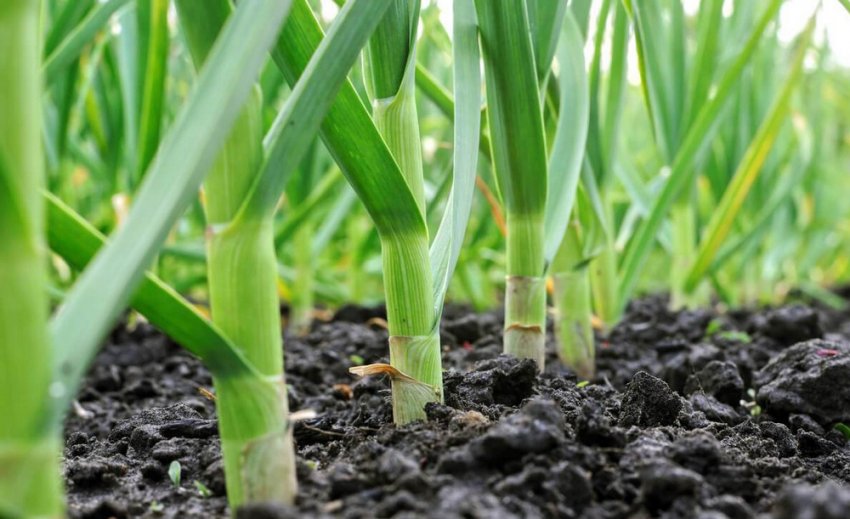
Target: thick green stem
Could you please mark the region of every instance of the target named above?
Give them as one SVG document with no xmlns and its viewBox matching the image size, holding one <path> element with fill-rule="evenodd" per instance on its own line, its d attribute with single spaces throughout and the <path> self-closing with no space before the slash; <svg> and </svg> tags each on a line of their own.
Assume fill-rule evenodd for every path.
<svg viewBox="0 0 850 519">
<path fill-rule="evenodd" d="M 442 400 L 442 375 L 439 336 L 434 325 L 435 321 L 432 288 L 432 279 L 428 261 L 429 255 L 427 236 L 413 235 L 396 239 L 384 238 L 382 242 L 385 288 L 390 338 L 390 361 L 392 366 L 408 376 L 433 388 L 432 393 L 418 391 L 400 395 L 395 393 L 408 391 L 409 385 L 394 386 L 394 420 L 398 425 L 425 418 L 424 405 L 429 402 Z"/>
<path fill-rule="evenodd" d="M 491 133 L 491 155 L 496 176 L 507 214 L 507 269 L 504 352 L 535 360 L 542 371 L 545 347 L 546 300 L 544 274 L 544 227 L 548 182 L 548 160 L 533 46 L 526 2 L 494 2 L 487 0 L 475 0 L 485 75 L 488 120 Z"/>
<path fill-rule="evenodd" d="M 266 380 L 277 387 L 277 404 L 262 409 L 266 417 L 248 417 L 248 410 L 239 411 L 237 403 L 243 398 L 244 387 L 253 381 L 218 385 L 219 414 L 229 502 L 233 508 L 243 503 L 268 501 L 292 503 L 295 495 L 294 455 L 291 439 L 285 435 L 288 411 L 283 374 L 282 343 L 280 328 L 279 300 L 276 289 L 277 264 L 273 244 L 273 226 L 270 218 L 260 221 L 240 221 L 229 226 L 219 233 L 213 232 L 208 242 L 208 269 L 212 316 L 215 323 L 237 346 L 262 377 L 257 383 Z M 262 444 L 263 455 L 252 462 L 247 453 L 246 446 Z M 233 412 L 222 412 L 222 406 L 234 401 Z M 263 458 L 276 461 L 266 466 L 260 466 Z M 256 420 L 257 426 L 247 427 L 243 423 Z"/>
<path fill-rule="evenodd" d="M 51 518 L 64 515 L 59 465 L 60 446 L 59 431 L 53 430 L 48 408 L 52 369 L 51 348 L 47 327 L 48 310 L 46 250 L 44 232 L 44 205 L 40 190 L 44 184 L 44 168 L 41 144 L 41 87 L 39 75 L 40 52 L 39 33 L 39 2 L 32 0 L 0 0 L 0 47 L 5 55 L 0 60 L 0 175 L 0 304 L 0 517 L 22 517 Z"/>
<path fill-rule="evenodd" d="M 564 364 L 574 370 L 580 379 L 589 380 L 595 376 L 595 348 L 591 317 L 591 300 L 590 279 L 586 268 L 554 274 L 555 327 L 559 357 Z"/>
<path fill-rule="evenodd" d="M 294 450 L 288 420 L 288 407 L 283 370 L 283 359 L 273 222 L 273 213 L 238 218 L 239 211 L 251 191 L 263 160 L 262 94 L 259 88 L 255 86 L 204 184 L 208 227 L 207 248 L 210 301 L 213 321 L 243 354 L 256 372 L 255 376 L 227 377 L 214 373 L 228 500 L 232 510 L 243 504 L 269 502 L 292 504 L 296 493 Z M 179 0 L 176 3 L 196 67 L 200 68 L 228 14 L 228 2 L 221 0 L 202 2 Z"/>
<path fill-rule="evenodd" d="M 537 363 L 539 370 L 543 369 L 545 362 L 545 322 L 546 302 L 545 277 L 507 276 L 506 281 L 504 347 L 505 353 L 521 358 L 533 359 Z"/>
<path fill-rule="evenodd" d="M 285 382 L 282 375 L 263 377 L 253 377 L 213 378 L 217 396 L 217 406 L 227 488 L 228 500 L 233 510 L 238 506 L 245 503 L 277 502 L 290 503 L 294 501 L 296 487 L 295 470 L 295 457 L 291 429 L 289 425 Z"/>
<path fill-rule="evenodd" d="M 219 233 L 213 232 L 208 241 L 208 262 L 211 308 L 214 322 L 237 346 L 253 366 L 264 375 L 278 375 L 282 373 L 282 341 L 280 331 L 279 299 L 276 288 L 277 272 L 276 258 L 272 244 L 266 240 L 273 232 L 273 224 L 268 221 L 246 221 L 233 224 Z"/>
<path fill-rule="evenodd" d="M 507 217 L 507 270 L 505 300 L 504 352 L 522 358 L 530 358 L 536 361 L 540 370 L 544 368 L 545 352 L 546 301 L 545 280 L 542 276 L 544 263 L 543 255 L 544 221 L 541 215 L 526 216 L 509 213 Z"/>
<path fill-rule="evenodd" d="M 431 391 L 423 391 L 416 383 L 393 384 L 394 420 L 398 425 L 425 418 L 424 407 L 427 402 L 442 400 L 442 376 L 439 337 L 434 307 L 428 236 L 427 232 L 382 236 L 382 250 L 386 299 L 390 340 L 390 364 L 402 373 L 431 387 Z M 370 40 L 367 64 L 367 80 L 373 103 L 373 120 L 404 176 L 420 212 L 425 213 L 424 183 L 418 118 L 415 100 L 415 36 L 419 15 L 419 0 L 396 0 L 388 9 Z"/>
<path fill-rule="evenodd" d="M 612 242 L 608 239 L 599 252 L 597 257 L 593 259 L 589 267 L 593 299 L 593 308 L 603 324 L 603 330 L 606 334 L 620 319 L 623 306 L 618 299 L 617 258 L 617 253 Z"/>
<path fill-rule="evenodd" d="M 390 337 L 390 357 L 392 366 L 415 380 L 428 386 L 429 390 L 425 392 L 411 384 L 393 384 L 393 392 L 392 396 L 394 421 L 399 424 L 425 419 L 424 407 L 428 402 L 442 401 L 443 393 L 439 333 L 435 330 L 428 335 L 416 336 L 406 336 L 394 335 Z"/>
<path fill-rule="evenodd" d="M 424 185 L 418 117 L 414 97 L 415 85 L 411 79 L 402 84 L 403 92 L 392 98 L 374 100 L 373 118 L 378 129 L 398 163 L 418 204 L 420 211 L 425 212 L 425 204 Z"/>
<path fill-rule="evenodd" d="M 269 502 L 293 503 L 295 494 L 294 451 L 287 427 L 288 412 L 283 371 L 283 360 L 279 298 L 277 291 L 277 263 L 274 245 L 273 215 L 237 218 L 237 214 L 257 174 L 262 156 L 261 94 L 256 87 L 239 117 L 205 184 L 208 229 L 207 244 L 210 301 L 213 322 L 241 351 L 258 373 L 259 380 L 217 381 L 219 416 L 229 504 L 234 509 L 244 503 Z M 245 400 L 246 387 L 270 385 L 276 389 L 268 394 L 269 403 L 254 410 L 240 409 L 240 402 Z M 249 412 L 262 412 L 265 416 L 249 416 Z"/>
<path fill-rule="evenodd" d="M 579 377 L 586 380 L 592 379 L 595 373 L 595 348 L 592 324 L 592 307 L 590 270 L 584 265 L 583 242 L 581 230 L 578 220 L 574 220 L 568 227 L 552 266 L 554 287 L 555 329 L 559 357 L 562 363 L 574 370 Z"/>
</svg>

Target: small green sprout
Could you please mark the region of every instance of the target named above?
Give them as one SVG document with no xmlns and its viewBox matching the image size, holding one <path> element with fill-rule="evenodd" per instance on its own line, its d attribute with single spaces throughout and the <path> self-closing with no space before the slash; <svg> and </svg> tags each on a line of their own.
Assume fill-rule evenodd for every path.
<svg viewBox="0 0 850 519">
<path fill-rule="evenodd" d="M 349 357 L 349 359 L 352 363 L 353 364 L 359 366 L 364 364 L 365 360 L 362 356 L 355 354 L 354 354 Z"/>
<path fill-rule="evenodd" d="M 158 501 L 155 500 L 150 503 L 149 507 L 149 511 L 153 513 L 159 513 L 163 511 L 164 509 L 164 505 Z"/>
<path fill-rule="evenodd" d="M 198 491 L 202 498 L 206 499 L 212 496 L 212 491 L 202 482 L 194 479 L 194 486 Z"/>
<path fill-rule="evenodd" d="M 762 408 L 757 404 L 756 399 L 756 393 L 754 388 L 747 389 L 747 394 L 750 400 L 741 400 L 740 403 L 743 407 L 749 410 L 751 416 L 755 417 L 759 416 L 762 412 Z"/>
<path fill-rule="evenodd" d="M 169 466 L 168 471 L 168 475 L 174 486 L 179 487 L 181 483 L 181 476 L 182 468 L 180 462 L 174 459 Z"/>
<path fill-rule="evenodd" d="M 576 385 L 577 388 L 583 388 L 589 385 L 590 381 L 588 380 L 585 380 L 578 382 Z"/>
<path fill-rule="evenodd" d="M 722 322 L 718 319 L 714 317 L 707 325 L 705 331 L 705 336 L 710 337 L 716 334 L 721 331 L 722 326 Z"/>
</svg>

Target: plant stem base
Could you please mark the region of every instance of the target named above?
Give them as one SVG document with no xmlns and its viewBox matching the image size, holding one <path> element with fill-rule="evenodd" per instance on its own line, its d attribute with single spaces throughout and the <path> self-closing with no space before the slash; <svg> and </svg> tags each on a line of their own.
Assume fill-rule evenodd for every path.
<svg viewBox="0 0 850 519">
<path fill-rule="evenodd" d="M 554 274 L 554 296 L 556 313 L 555 324 L 556 337 L 558 341 L 558 353 L 562 363 L 575 371 L 578 377 L 583 380 L 591 380 L 595 374 L 595 348 L 591 317 L 591 299 L 590 280 L 587 269 L 576 271 Z"/>
<path fill-rule="evenodd" d="M 424 408 L 428 402 L 442 402 L 442 378 L 439 333 L 432 333 L 431 335 L 415 337 L 397 336 L 390 337 L 390 353 L 391 365 L 399 371 L 414 380 L 408 381 L 394 380 L 392 394 L 394 423 L 401 425 L 414 421 L 427 419 Z"/>
<path fill-rule="evenodd" d="M 297 487 L 295 471 L 295 458 L 291 427 L 288 418 L 285 384 L 282 376 L 216 379 L 217 403 L 228 498 L 232 508 L 247 503 L 254 504 L 268 502 L 290 504 L 294 502 Z"/>
<path fill-rule="evenodd" d="M 59 455 L 61 448 L 58 440 L 51 438 L 36 443 L 28 442 L 0 442 L 0 517 L 21 517 L 42 519 L 64 517 L 64 505 L 60 480 Z"/>
<path fill-rule="evenodd" d="M 546 307 L 545 279 L 541 277 L 519 276 L 507 276 L 506 281 L 504 352 L 520 358 L 529 358 L 535 360 L 540 371 L 544 369 L 545 359 L 545 329 Z"/>
</svg>

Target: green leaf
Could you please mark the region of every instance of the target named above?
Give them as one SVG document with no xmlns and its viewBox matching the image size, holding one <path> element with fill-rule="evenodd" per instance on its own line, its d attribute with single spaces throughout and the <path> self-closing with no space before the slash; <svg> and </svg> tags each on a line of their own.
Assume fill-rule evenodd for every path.
<svg viewBox="0 0 850 519">
<path fill-rule="evenodd" d="M 550 73 L 552 61 L 555 55 L 558 43 L 561 38 L 559 30 L 567 10 L 567 0 L 528 0 L 528 9 L 535 54 L 537 75 L 539 83 L 543 86 Z"/>
<path fill-rule="evenodd" d="M 790 171 L 783 172 L 779 181 L 775 188 L 771 190 L 770 197 L 762 206 L 748 225 L 722 246 L 716 254 L 708 271 L 715 274 L 727 261 L 736 256 L 738 260 L 746 259 L 738 251 L 744 250 L 752 244 L 761 242 L 773 223 L 778 212 L 784 205 L 788 203 L 795 189 L 803 185 L 807 175 L 813 168 L 814 150 L 816 142 L 809 128 L 803 125 L 796 126 L 798 147 L 794 149 L 794 161 L 789 167 Z"/>
<path fill-rule="evenodd" d="M 151 6 L 151 29 L 147 54 L 141 110 L 141 126 L 139 132 L 138 156 L 136 166 L 136 180 L 140 180 L 142 174 L 147 168 L 159 144 L 164 104 L 166 71 L 168 62 L 169 36 L 167 15 L 168 15 L 169 0 L 152 0 Z"/>
<path fill-rule="evenodd" d="M 391 0 L 349 0 L 338 14 L 328 32 L 316 49 L 265 139 L 267 151 L 263 165 L 254 186 L 240 210 L 242 216 L 263 214 L 274 210 L 285 187 L 289 174 L 297 168 L 332 105 L 336 105 L 335 100 L 337 92 L 347 84 L 346 76 Z M 296 22 L 299 11 L 297 3 L 293 10 L 293 19 L 287 26 Z M 284 42 L 282 37 L 277 46 L 293 46 L 291 40 Z"/>
<path fill-rule="evenodd" d="M 138 49 L 139 41 L 135 13 L 135 9 L 131 7 L 115 15 L 122 29 L 120 34 L 116 35 L 114 44 L 121 101 L 123 120 L 124 159 L 126 171 L 132 172 L 136 166 L 137 156 L 139 110 L 141 105 L 141 93 L 139 87 L 139 75 L 143 73 L 140 69 L 139 53 Z"/>
<path fill-rule="evenodd" d="M 508 213 L 529 216 L 534 214 L 541 215 L 545 209 L 547 185 L 546 149 L 532 46 L 528 31 L 528 23 L 524 1 L 510 2 L 504 5 L 498 5 L 482 0 L 476 0 L 485 70 L 489 122 L 491 130 L 492 155 L 501 194 L 503 195 Z"/>
<path fill-rule="evenodd" d="M 789 111 L 791 97 L 801 77 L 803 63 L 815 25 L 813 16 L 799 42 L 799 47 L 781 91 L 748 148 L 732 179 L 713 213 L 699 246 L 698 253 L 685 281 L 685 291 L 693 291 L 707 271 L 717 252 L 725 241 L 778 135 Z"/>
<path fill-rule="evenodd" d="M 168 472 L 169 478 L 174 486 L 179 487 L 181 483 L 181 478 L 182 468 L 180 463 L 176 459 L 169 464 Z"/>
<path fill-rule="evenodd" d="M 591 7 L 593 0 L 571 0 L 569 7 L 573 14 L 581 30 L 583 40 L 586 41 L 588 36 L 588 30 Z"/>
<path fill-rule="evenodd" d="M 352 84 L 346 80 L 329 110 L 321 126 L 321 136 L 327 148 L 360 198 L 379 231 L 382 235 L 427 234 L 423 215 L 417 208 L 416 201 L 392 155 L 383 140 Z M 291 14 L 272 53 L 273 60 L 280 68 L 289 84 L 294 85 L 322 40 L 323 32 L 319 23 L 305 0 L 295 0 Z"/>
<path fill-rule="evenodd" d="M 44 41 L 44 47 L 42 51 L 45 56 L 50 55 L 68 34 L 70 32 L 76 28 L 79 23 L 90 11 L 95 4 L 95 0 L 82 0 L 74 2 L 63 2 L 54 6 L 54 9 L 48 9 L 51 22 Z"/>
<path fill-rule="evenodd" d="M 45 83 L 49 84 L 53 82 L 62 71 L 74 61 L 91 41 L 97 33 L 103 29 L 112 14 L 125 5 L 131 0 L 109 0 L 103 3 L 99 3 L 62 42 L 46 59 L 42 67 L 42 73 Z"/>
<path fill-rule="evenodd" d="M 218 329 L 189 303 L 171 288 L 151 273 L 147 273 L 129 303 L 151 323 L 176 342 L 201 359 L 214 375 L 249 373 L 254 372 L 238 351 Z M 47 220 L 48 242 L 52 251 L 60 256 L 75 270 L 83 271 L 107 241 L 104 236 L 55 196 L 44 192 L 47 203 Z"/>
<path fill-rule="evenodd" d="M 446 292 L 459 257 L 469 219 L 473 197 L 480 136 L 480 117 L 481 93 L 480 61 L 476 15 L 472 0 L 456 0 L 453 5 L 453 53 L 454 97 L 457 101 L 454 105 L 454 147 L 453 154 L 454 174 L 446 209 L 430 248 L 430 261 L 434 286 L 435 315 L 438 320 L 441 315 Z"/>
<path fill-rule="evenodd" d="M 679 146 L 680 123 L 683 111 L 685 78 L 684 71 L 684 39 L 682 33 L 684 24 L 681 2 L 674 0 L 672 6 L 671 18 L 666 20 L 661 11 L 661 2 L 630 2 L 631 12 L 633 17 L 642 82 L 642 87 L 659 148 L 666 163 L 671 164 Z"/>
<path fill-rule="evenodd" d="M 211 165 L 255 79 L 287 11 L 288 3 L 275 0 L 261 0 L 241 3 L 222 32 L 186 103 L 180 110 L 147 174 L 127 219 L 78 280 L 52 322 L 51 332 L 57 348 L 58 384 L 64 391 L 57 392 L 55 412 L 58 418 L 66 408 L 96 351 L 100 341 L 124 307 L 171 227 L 192 200 Z"/>
<path fill-rule="evenodd" d="M 724 73 L 716 88 L 714 96 L 703 105 L 693 124 L 689 129 L 673 162 L 670 175 L 656 200 L 649 216 L 643 221 L 630 242 L 622 262 L 622 272 L 619 297 L 619 303 L 621 307 L 625 305 L 633 290 L 637 280 L 637 276 L 645 261 L 654 240 L 673 203 L 685 186 L 689 185 L 696 173 L 696 163 L 711 144 L 725 109 L 733 98 L 734 89 L 739 82 L 743 71 L 753 55 L 765 30 L 776 15 L 781 5 L 781 0 L 770 0 L 770 4 L 752 31 L 744 47 Z"/>
<path fill-rule="evenodd" d="M 698 112 L 702 101 L 708 97 L 717 64 L 718 44 L 721 30 L 721 23 L 723 19 L 722 12 L 724 0 L 707 0 L 701 4 L 698 16 L 696 59 L 690 75 L 690 86 L 685 111 L 686 115 L 685 128 L 690 126 Z"/>
<path fill-rule="evenodd" d="M 629 35 L 629 18 L 625 8 L 621 2 L 615 2 L 612 11 L 610 0 L 604 0 L 597 22 L 593 58 L 591 62 L 588 80 L 589 84 L 589 115 L 587 145 L 586 153 L 600 189 L 607 190 L 615 166 L 620 131 L 619 125 L 622 115 L 624 96 L 626 89 L 626 69 Z M 611 45 L 610 58 L 611 62 L 606 91 L 601 80 L 603 55 L 606 50 L 606 30 L 610 17 L 612 20 L 613 32 L 610 38 Z M 604 237 L 614 231 L 606 226 L 602 230 Z"/>
<path fill-rule="evenodd" d="M 193 484 L 198 491 L 199 495 L 204 499 L 208 498 L 212 496 L 212 491 L 202 482 L 198 480 L 194 480 Z"/>
<path fill-rule="evenodd" d="M 552 262 L 566 230 L 572 209 L 579 181 L 587 136 L 589 109 L 589 95 L 583 53 L 584 44 L 580 29 L 570 10 L 565 15 L 558 47 L 558 61 L 560 68 L 559 82 L 560 92 L 560 113 L 552 151 L 549 161 L 549 187 L 547 195 L 544 246 L 544 255 L 547 265 Z"/>
</svg>

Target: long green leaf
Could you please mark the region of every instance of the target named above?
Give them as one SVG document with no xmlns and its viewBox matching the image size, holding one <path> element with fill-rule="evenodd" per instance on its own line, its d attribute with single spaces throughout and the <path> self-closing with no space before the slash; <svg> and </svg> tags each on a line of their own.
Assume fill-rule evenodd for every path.
<svg viewBox="0 0 850 519">
<path fill-rule="evenodd" d="M 453 121 L 454 113 L 454 97 L 441 85 L 437 81 L 430 72 L 419 64 L 416 64 L 416 83 L 418 88 L 429 100 L 435 104 L 442 114 L 449 118 Z M 479 137 L 479 149 L 485 156 L 489 158 L 490 148 L 489 136 L 486 132 L 486 121 L 482 118 L 482 126 Z"/>
<path fill-rule="evenodd" d="M 126 171 L 132 172 L 136 166 L 137 156 L 137 150 L 139 110 L 141 103 L 141 94 L 138 83 L 138 77 L 141 72 L 139 67 L 138 48 L 139 41 L 134 8 L 129 8 L 116 15 L 122 29 L 120 34 L 115 36 L 114 42 L 121 97 L 123 120 L 124 161 Z"/>
<path fill-rule="evenodd" d="M 542 86 L 550 74 L 552 61 L 556 53 L 560 37 L 560 30 L 567 8 L 567 0 L 528 0 L 529 19 L 533 38 L 534 50 L 538 80 Z"/>
<path fill-rule="evenodd" d="M 335 191 L 343 181 L 343 177 L 340 171 L 335 168 L 324 177 L 306 197 L 303 201 L 288 214 L 283 224 L 275 234 L 275 248 L 278 249 L 292 237 L 297 228 L 317 214 L 322 207 L 329 202 Z"/>
<path fill-rule="evenodd" d="M 81 0 L 74 2 L 63 2 L 57 4 L 53 10 L 49 9 L 51 22 L 44 40 L 44 47 L 42 51 L 45 56 L 50 55 L 68 34 L 71 31 L 75 29 L 80 21 L 88 14 L 96 0 Z"/>
<path fill-rule="evenodd" d="M 456 0 L 453 5 L 453 49 L 454 97 L 458 102 L 454 104 L 454 146 L 453 155 L 454 173 L 446 210 L 430 249 L 430 259 L 434 289 L 435 316 L 439 317 L 442 312 L 444 298 L 457 263 L 470 215 L 474 190 L 480 133 L 481 76 L 476 14 L 472 0 Z"/>
<path fill-rule="evenodd" d="M 149 44 L 147 55 L 141 110 L 141 126 L 139 132 L 139 142 L 136 169 L 136 180 L 140 180 L 142 173 L 146 170 L 158 147 L 160 138 L 160 129 L 162 122 L 165 91 L 165 81 L 169 47 L 168 8 L 170 4 L 170 0 L 152 0 L 151 7 L 151 22 Z"/>
<path fill-rule="evenodd" d="M 220 331 L 188 302 L 153 274 L 147 273 L 130 301 L 131 306 L 172 339 L 200 358 L 214 374 L 235 374 L 253 372 L 253 368 L 249 366 L 238 351 Z M 47 203 L 47 220 L 48 240 L 51 250 L 60 256 L 75 270 L 83 271 L 106 242 L 106 238 L 92 226 L 51 193 L 44 193 Z"/>
<path fill-rule="evenodd" d="M 558 45 L 558 60 L 560 68 L 559 82 L 560 90 L 560 110 L 557 128 L 552 151 L 549 161 L 549 189 L 547 195 L 544 246 L 544 256 L 547 265 L 552 262 L 558 250 L 568 224 L 578 185 L 583 160 L 588 128 L 589 106 L 589 94 L 583 54 L 584 41 L 579 27 L 571 11 L 567 11 Z"/>
<path fill-rule="evenodd" d="M 716 66 L 722 16 L 723 0 L 707 0 L 701 4 L 698 19 L 698 40 L 696 49 L 697 55 L 690 77 L 690 87 L 685 110 L 686 116 L 685 125 L 686 129 L 692 122 L 699 110 L 702 100 L 708 97 Z"/>
<path fill-rule="evenodd" d="M 241 214 L 261 214 L 273 211 L 286 185 L 289 174 L 297 168 L 334 100 L 337 92 L 347 83 L 346 76 L 384 12 L 391 5 L 391 0 L 349 0 L 335 19 L 328 33 L 318 46 L 265 139 L 268 144 L 263 166 L 250 194 L 240 210 Z M 298 10 L 296 5 L 292 17 L 297 16 Z M 291 45 L 290 40 L 277 45 Z M 295 18 L 286 25 L 296 22 Z"/>
<path fill-rule="evenodd" d="M 601 134 L 595 137 L 600 143 L 602 154 L 600 166 L 603 170 L 595 172 L 604 189 L 612 176 L 617 162 L 620 134 L 620 122 L 622 118 L 625 95 L 627 84 L 627 70 L 628 48 L 630 30 L 627 11 L 622 3 L 618 3 L 613 14 L 613 26 L 611 58 L 605 103 L 604 117 L 602 121 Z M 613 228 L 606 231 L 613 232 Z"/>
<path fill-rule="evenodd" d="M 481 31 L 481 42 L 486 70 L 488 114 L 491 131 L 491 149 L 500 190 L 504 198 L 507 211 L 525 217 L 543 214 L 546 202 L 547 180 L 546 146 L 544 137 L 533 51 L 528 31 L 528 24 L 524 2 L 510 2 L 500 6 L 481 0 L 477 0 L 476 4 Z"/>
<path fill-rule="evenodd" d="M 64 68 L 68 66 L 77 58 L 88 43 L 94 38 L 95 34 L 102 30 L 108 21 L 111 15 L 123 6 L 130 2 L 130 0 L 109 0 L 104 3 L 99 3 L 79 25 L 56 48 L 46 59 L 41 70 L 46 83 L 50 84 Z"/>
<path fill-rule="evenodd" d="M 0 516 L 11 518 L 38 517 L 59 517 L 64 515 L 59 458 L 61 452 L 59 430 L 44 422 L 49 402 L 51 367 L 53 353 L 47 328 L 48 312 L 48 273 L 44 243 L 44 205 L 39 193 L 45 183 L 45 163 L 41 142 L 43 98 L 38 66 L 40 46 L 39 24 L 40 2 L 33 0 L 1 0 L 0 5 L 0 47 L 3 53 L 0 63 L 0 157 L 0 283 L 3 291 L 0 297 L 0 442 Z"/>
<path fill-rule="evenodd" d="M 125 305 L 172 225 L 189 204 L 212 163 L 253 83 L 289 7 L 289 3 L 276 0 L 260 0 L 241 3 L 219 37 L 209 59 L 185 105 L 181 109 L 153 162 L 126 221 L 80 277 L 52 322 L 51 333 L 57 346 L 56 378 L 63 390 L 56 394 L 56 413 L 59 417 L 70 401 L 102 338 Z"/>
<path fill-rule="evenodd" d="M 791 96 L 801 77 L 803 63 L 815 25 L 813 16 L 799 42 L 799 47 L 786 80 L 767 116 L 750 144 L 730 183 L 713 213 L 699 247 L 696 259 L 685 281 L 685 290 L 689 291 L 693 290 L 708 270 L 714 257 L 729 233 L 778 135 L 789 111 Z"/>
<path fill-rule="evenodd" d="M 346 81 L 341 88 L 336 99 L 328 111 L 321 126 L 321 136 L 327 148 L 360 198 L 382 236 L 408 233 L 426 233 L 425 221 L 407 184 L 389 150 L 377 130 L 359 96 L 350 82 Z M 322 40 L 324 34 L 319 23 L 305 0 L 295 0 L 292 11 L 271 55 L 290 85 L 294 85 Z"/>
<path fill-rule="evenodd" d="M 684 187 L 690 184 L 696 173 L 695 164 L 710 145 L 717 130 L 722 114 L 732 99 L 734 89 L 740 80 L 743 71 L 753 55 L 766 28 L 775 17 L 781 5 L 781 0 L 770 0 L 770 4 L 751 33 L 744 47 L 723 75 L 717 86 L 714 96 L 703 106 L 686 136 L 673 163 L 670 175 L 657 199 L 648 218 L 644 220 L 630 243 L 622 264 L 622 274 L 620 284 L 619 305 L 623 307 L 631 295 L 637 280 L 637 276 L 645 261 L 650 248 L 670 208 Z"/>
</svg>

